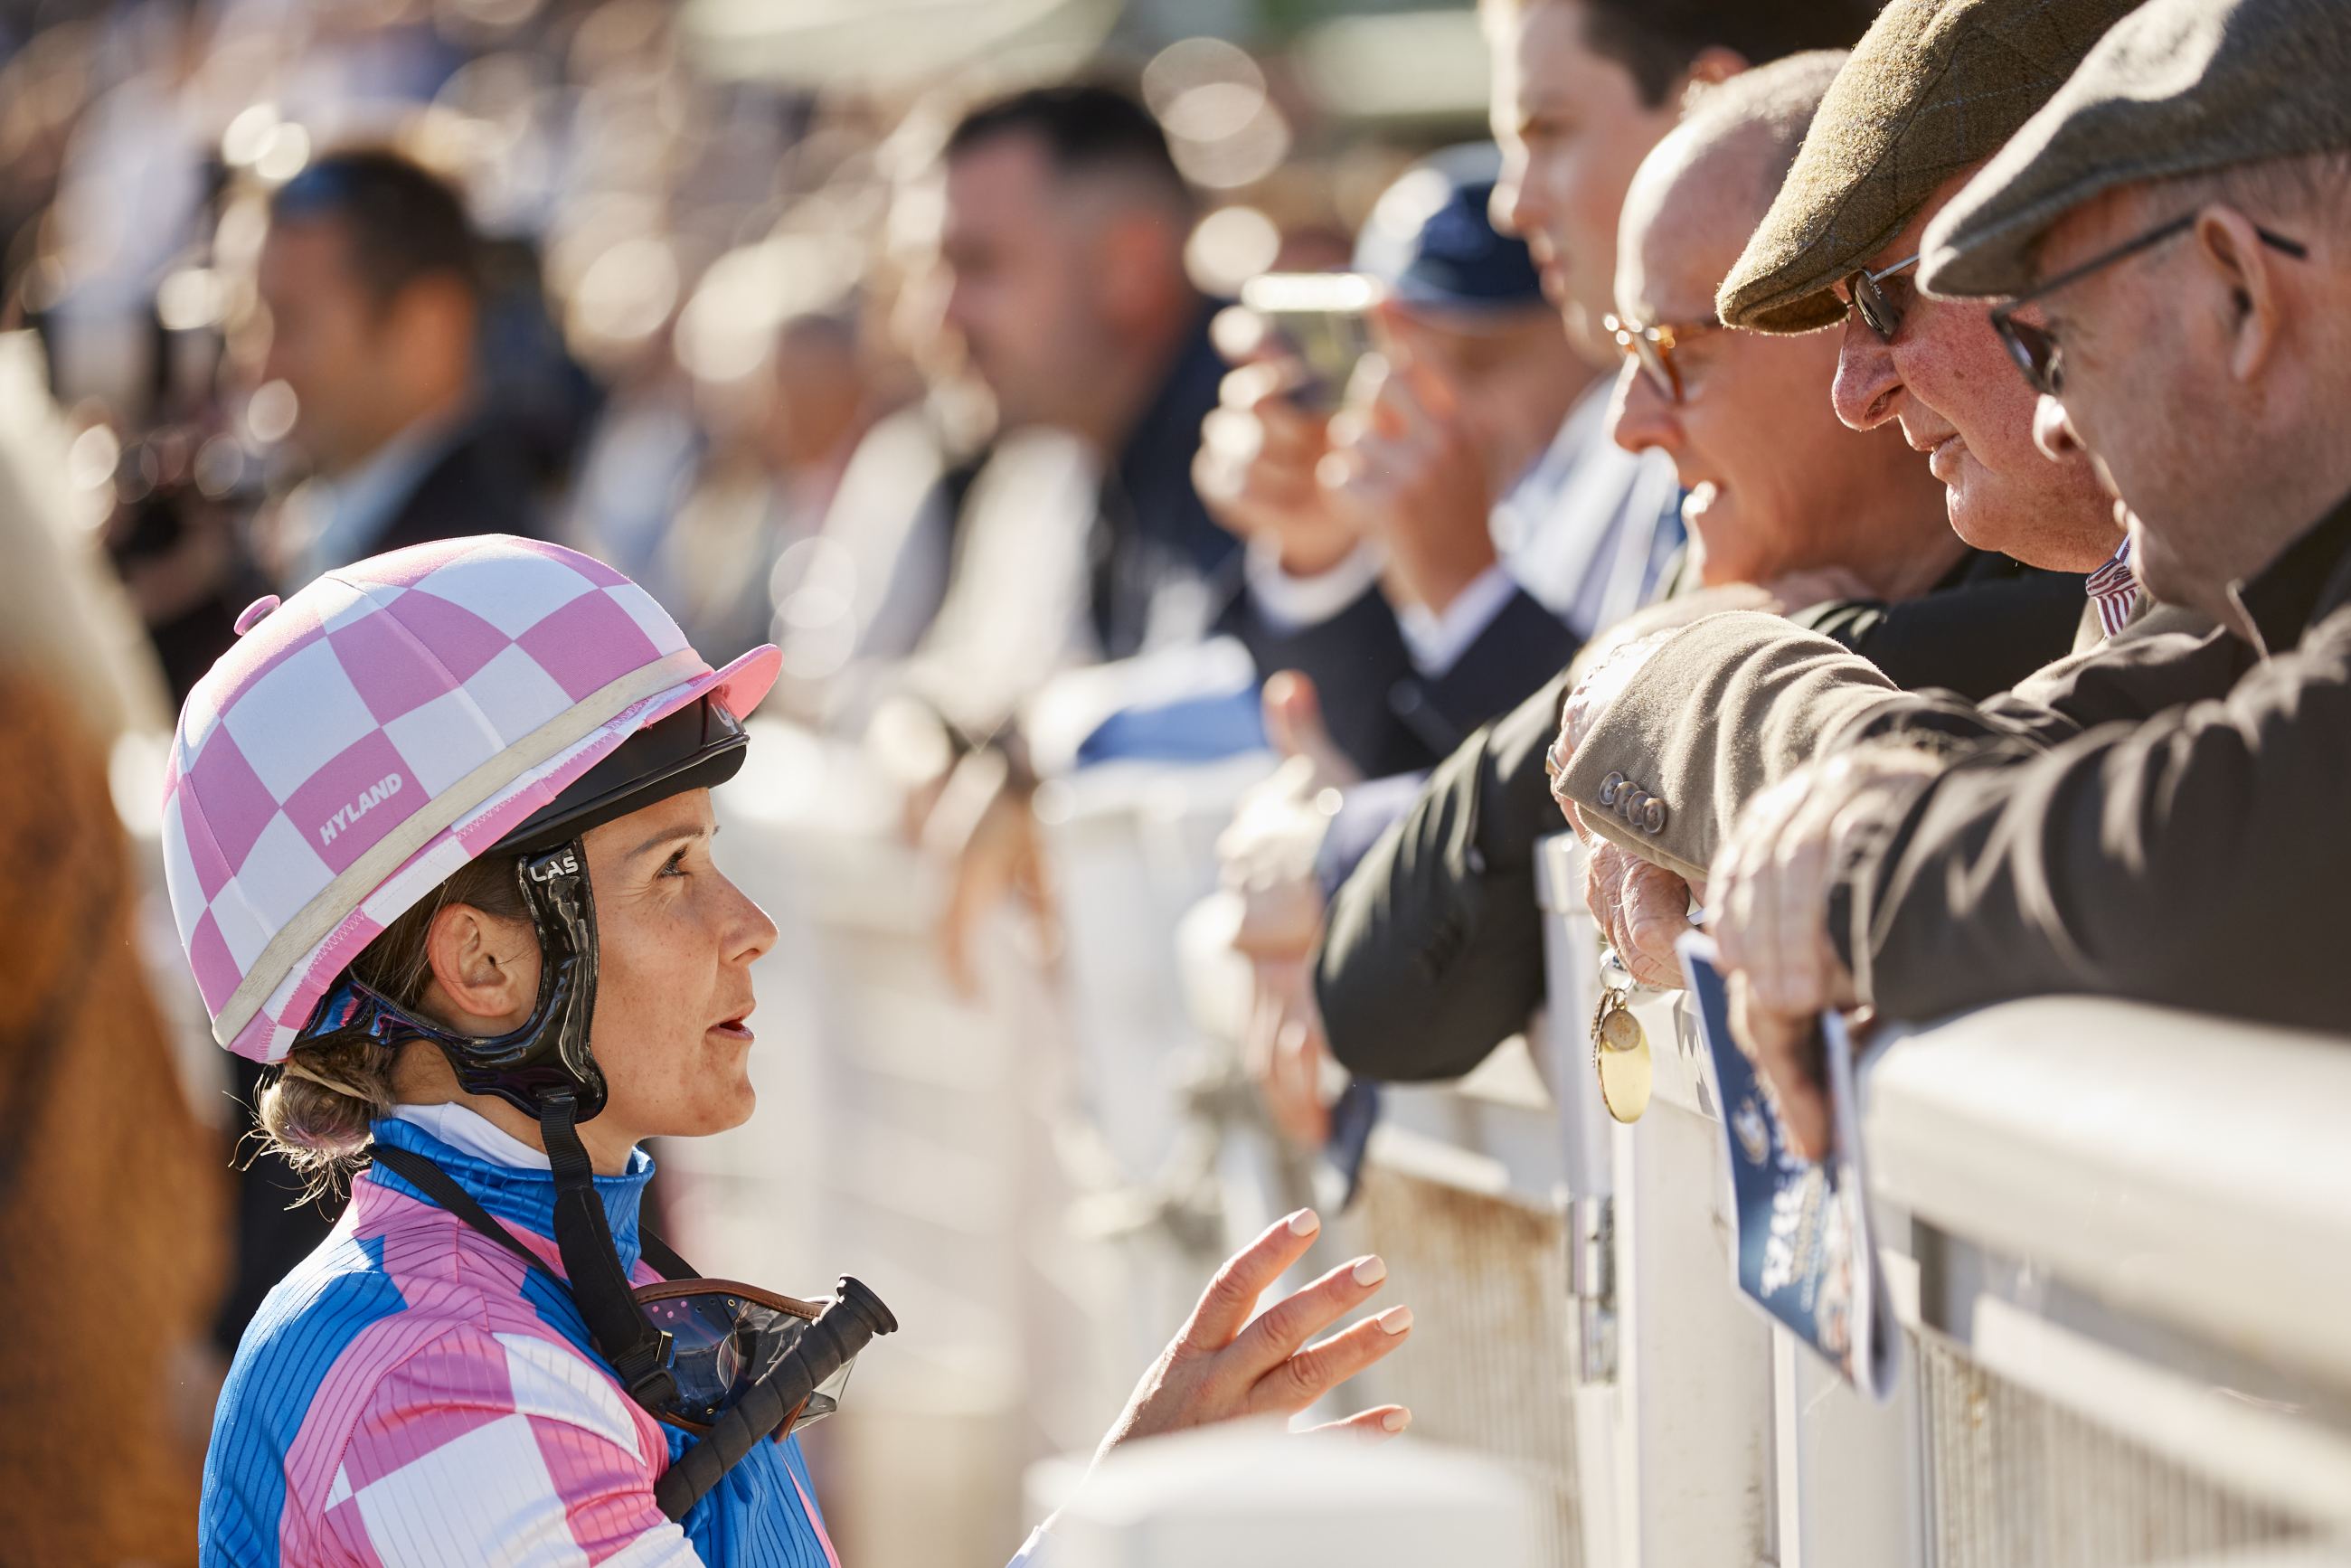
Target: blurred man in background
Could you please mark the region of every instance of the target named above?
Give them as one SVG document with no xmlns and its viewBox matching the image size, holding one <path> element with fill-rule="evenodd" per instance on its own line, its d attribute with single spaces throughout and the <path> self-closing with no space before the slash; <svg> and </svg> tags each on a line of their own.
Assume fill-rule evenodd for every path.
<svg viewBox="0 0 2351 1568">
<path fill-rule="evenodd" d="M 732 657 L 769 640 L 780 610 L 786 626 L 809 618 L 801 595 L 829 593 L 828 557 L 839 551 L 817 539 L 852 452 L 899 392 L 862 339 L 853 298 L 831 309 L 795 314 L 776 329 L 766 362 L 747 386 L 705 394 L 712 438 L 690 492 L 681 502 L 638 579 L 713 657 Z"/>
<path fill-rule="evenodd" d="M 1190 481 L 1190 459 L 1199 421 L 1212 402 L 1221 366 L 1206 335 L 1211 305 L 1190 282 L 1182 258 L 1196 209 L 1159 126 L 1138 100 L 1103 85 L 1036 88 L 973 110 L 956 127 L 944 146 L 945 209 L 938 252 L 946 287 L 944 321 L 995 402 L 999 434 L 1044 430 L 1072 436 L 1098 477 L 1095 508 L 1079 538 L 1040 542 L 1072 552 L 1082 574 L 1081 636 L 1095 657 L 1125 658 L 1150 643 L 1195 638 L 1207 625 L 1207 597 L 1186 587 L 1218 572 L 1233 554 L 1232 540 L 1210 521 Z"/>
<path fill-rule="evenodd" d="M 1235 616 L 1264 670 L 1296 669 L 1314 683 L 1332 742 L 1354 770 L 1375 776 L 1424 766 L 1486 717 L 1520 699 L 1572 653 L 1575 636 L 1554 612 L 1519 587 L 1499 560 L 1500 540 L 1539 527 L 1584 470 L 1583 445 L 1562 423 L 1593 373 L 1560 332 L 1524 243 L 1494 231 L 1488 214 L 1496 158 L 1491 148 L 1456 148 L 1405 173 L 1377 203 L 1357 246 L 1354 270 L 1378 291 L 1366 328 L 1378 357 L 1361 366 L 1345 404 L 1331 415 L 1300 399 L 1305 366 L 1279 349 L 1225 378 L 1219 407 L 1206 424 L 1196 475 L 1220 520 L 1250 543 L 1246 591 Z"/>
<path fill-rule="evenodd" d="M 1258 990 L 1249 1049 L 1280 1124 L 1302 1145 L 1322 1141 L 1319 1054 L 1305 1026 L 1304 964 L 1322 912 L 1310 865 L 1327 821 L 1316 801 L 1327 786 L 1358 784 L 1365 771 L 1411 769 L 1541 683 L 1573 650 L 1575 636 L 1552 612 L 1518 587 L 1499 561 L 1499 542 L 1515 522 L 1547 516 L 1579 476 L 1591 478 L 1578 432 L 1561 422 L 1593 376 L 1560 329 L 1524 244 L 1491 227 L 1491 148 L 1453 149 L 1405 174 L 1377 204 L 1355 253 L 1356 270 L 1382 291 L 1369 325 L 1379 357 L 1365 364 L 1346 406 L 1326 419 L 1293 399 L 1303 367 L 1281 355 L 1234 371 L 1207 426 L 1197 471 L 1222 519 L 1251 541 L 1247 612 L 1275 632 L 1253 651 L 1282 667 L 1266 685 L 1266 710 L 1276 745 L 1290 754 L 1280 776 L 1254 796 L 1224 844 L 1228 882 L 1249 894 L 1238 945 L 1252 958 Z M 1350 822 L 1378 815 L 1384 801 L 1408 797 L 1414 774 L 1351 790 Z"/>
<path fill-rule="evenodd" d="M 422 166 L 389 151 L 362 150 L 329 156 L 312 164 L 275 193 L 256 283 L 270 331 L 262 377 L 287 385 L 296 398 L 292 436 L 313 465 L 314 478 L 279 515 L 278 577 L 290 589 L 335 566 L 409 544 L 475 532 L 538 533 L 528 469 L 513 440 L 503 436 L 477 397 L 476 336 L 480 301 L 475 239 L 458 193 Z"/>
</svg>

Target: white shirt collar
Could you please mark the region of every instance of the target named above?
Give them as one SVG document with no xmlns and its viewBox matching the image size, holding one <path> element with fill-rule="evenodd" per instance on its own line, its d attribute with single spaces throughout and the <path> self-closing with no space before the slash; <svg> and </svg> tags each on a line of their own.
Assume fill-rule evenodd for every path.
<svg viewBox="0 0 2351 1568">
<path fill-rule="evenodd" d="M 542 1171 L 552 1169 L 547 1154 L 520 1142 L 470 1108 L 452 1102 L 434 1104 L 397 1104 L 392 1109 L 394 1117 L 412 1124 L 444 1144 L 494 1165 Z"/>
</svg>

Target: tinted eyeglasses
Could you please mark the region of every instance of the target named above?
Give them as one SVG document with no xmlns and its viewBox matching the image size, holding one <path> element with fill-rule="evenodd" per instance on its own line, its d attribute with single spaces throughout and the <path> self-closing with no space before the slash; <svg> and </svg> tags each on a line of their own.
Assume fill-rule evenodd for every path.
<svg viewBox="0 0 2351 1568">
<path fill-rule="evenodd" d="M 1682 324 L 1635 325 L 1609 313 L 1603 318 L 1604 328 L 1613 335 L 1621 350 L 1637 362 L 1645 375 L 1659 393 L 1677 405 L 1684 401 L 1684 382 L 1675 357 L 1677 349 L 1695 338 L 1721 329 L 1720 322 L 1713 320 Z"/>
<path fill-rule="evenodd" d="M 1992 308 L 1989 320 L 2032 390 L 2045 395 L 2058 395 L 2063 384 L 2062 347 L 2047 329 L 2015 319 L 2015 311 L 2191 228 L 2200 214 L 2192 213 L 2169 221 L 2055 277 L 2026 293 Z M 2307 258 L 2306 246 L 2256 225 L 2254 231 L 2261 242 L 2295 259 Z"/>
<path fill-rule="evenodd" d="M 1922 257 L 1919 252 L 1878 270 L 1858 269 L 1845 278 L 1853 308 L 1881 340 L 1891 344 L 1900 329 L 1905 317 L 1900 303 L 1882 287 L 1884 281 L 1916 266 Z"/>
</svg>

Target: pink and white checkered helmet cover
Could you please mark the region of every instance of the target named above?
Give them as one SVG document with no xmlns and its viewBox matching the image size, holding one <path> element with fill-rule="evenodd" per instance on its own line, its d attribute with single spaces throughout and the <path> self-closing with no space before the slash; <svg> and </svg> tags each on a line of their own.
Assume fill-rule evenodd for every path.
<svg viewBox="0 0 2351 1568">
<path fill-rule="evenodd" d="M 544 805 L 634 731 L 712 692 L 737 716 L 747 715 L 773 685 L 780 656 L 768 645 L 713 672 L 653 598 L 617 571 L 563 547 L 505 536 L 478 536 L 397 549 L 324 575 L 261 616 L 189 694 L 167 767 L 162 835 L 169 891 L 180 936 L 221 1044 L 255 1061 L 281 1061 L 323 993 L 356 954 L 402 913 Z"/>
</svg>

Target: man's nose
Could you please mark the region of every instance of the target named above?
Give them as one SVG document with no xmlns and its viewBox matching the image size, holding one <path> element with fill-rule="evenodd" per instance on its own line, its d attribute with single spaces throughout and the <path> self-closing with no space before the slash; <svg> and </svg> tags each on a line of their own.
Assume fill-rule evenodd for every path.
<svg viewBox="0 0 2351 1568">
<path fill-rule="evenodd" d="M 1499 233 L 1523 237 L 1523 231 L 1519 228 L 1517 213 L 1524 183 L 1522 173 L 1514 159 L 1507 159 L 1488 198 L 1488 220 Z"/>
<path fill-rule="evenodd" d="M 1506 168 L 1489 200 L 1489 215 L 1500 230 L 1529 241 L 1541 233 L 1543 210 L 1535 182 L 1529 177 L 1529 169 L 1521 162 Z"/>
<path fill-rule="evenodd" d="M 2086 450 L 2073 426 L 2064 405 L 2053 396 L 2043 394 L 2038 399 L 2033 418 L 2033 433 L 2036 446 L 2052 460 L 2062 462 L 2079 455 Z"/>
<path fill-rule="evenodd" d="M 1871 430 L 1894 416 L 1903 383 L 1889 346 L 1851 309 L 1840 329 L 1843 334 L 1832 392 L 1834 407 L 1840 421 L 1855 431 Z"/>
<path fill-rule="evenodd" d="M 1675 406 L 1634 361 L 1628 358 L 1620 371 L 1612 401 L 1609 429 L 1612 439 L 1627 451 L 1636 453 L 1656 449 L 1671 451 L 1679 433 Z"/>
</svg>

